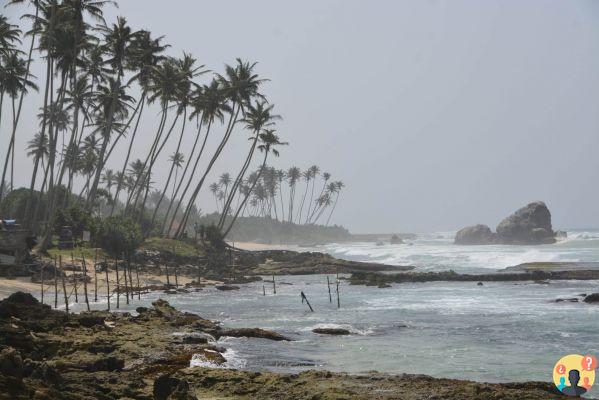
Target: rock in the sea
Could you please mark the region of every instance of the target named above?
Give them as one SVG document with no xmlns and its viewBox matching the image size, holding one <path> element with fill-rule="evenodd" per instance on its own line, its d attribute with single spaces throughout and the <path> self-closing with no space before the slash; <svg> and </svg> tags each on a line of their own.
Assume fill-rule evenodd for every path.
<svg viewBox="0 0 599 400">
<path fill-rule="evenodd" d="M 391 236 L 390 240 L 390 244 L 402 244 L 405 242 L 397 235 L 395 234 Z"/>
<path fill-rule="evenodd" d="M 491 244 L 495 242 L 496 234 L 492 232 L 490 228 L 485 225 L 480 224 L 464 228 L 458 231 L 455 238 L 455 244 L 470 245 Z"/>
<path fill-rule="evenodd" d="M 218 290 L 223 291 L 239 290 L 240 288 L 239 286 L 229 285 L 218 285 L 214 287 Z"/>
<path fill-rule="evenodd" d="M 559 298 L 555 300 L 556 303 L 561 302 L 577 302 L 580 300 L 577 298 Z"/>
<path fill-rule="evenodd" d="M 470 245 L 499 244 L 531 245 L 548 244 L 555 243 L 557 234 L 553 231 L 551 221 L 551 214 L 546 205 L 540 201 L 529 203 L 529 204 L 521 208 L 511 215 L 502 220 L 494 233 L 487 225 L 477 225 L 464 228 L 458 231 L 455 238 L 455 244 Z"/>
<path fill-rule="evenodd" d="M 290 339 L 276 332 L 271 331 L 258 328 L 232 328 L 230 329 L 222 329 L 217 332 L 216 333 L 217 338 L 226 336 L 231 337 L 245 337 L 260 338 L 278 341 L 289 341 Z"/>
<path fill-rule="evenodd" d="M 340 328 L 316 328 L 311 331 L 318 334 L 339 335 L 349 335 L 350 331 L 348 329 Z"/>
<path fill-rule="evenodd" d="M 500 242 L 504 244 L 546 244 L 555 243 L 555 234 L 553 231 L 551 221 L 551 214 L 544 202 L 538 201 L 529 204 L 521 208 L 511 215 L 500 222 L 496 230 Z"/>
<path fill-rule="evenodd" d="M 586 296 L 583 301 L 587 303 L 599 303 L 599 293 L 593 293 Z"/>
</svg>

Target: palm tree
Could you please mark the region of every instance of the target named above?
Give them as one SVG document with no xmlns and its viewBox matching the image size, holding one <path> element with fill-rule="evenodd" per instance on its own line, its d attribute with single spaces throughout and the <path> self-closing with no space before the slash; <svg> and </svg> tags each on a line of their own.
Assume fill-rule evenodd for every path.
<svg viewBox="0 0 599 400">
<path fill-rule="evenodd" d="M 149 31 L 142 30 L 132 38 L 132 42 L 130 48 L 130 69 L 138 72 L 133 79 L 136 79 L 142 89 L 142 94 L 138 104 L 140 104 L 140 108 L 128 148 L 121 172 L 123 175 L 127 167 L 143 110 L 155 65 L 156 65 L 164 60 L 164 56 L 160 55 L 170 46 L 161 44 L 162 36 L 153 40 Z M 123 182 L 117 182 L 117 187 L 114 199 L 118 198 Z M 112 215 L 116 205 L 116 200 L 112 206 L 110 215 Z"/>
<path fill-rule="evenodd" d="M 306 183 L 306 186 L 304 194 L 300 205 L 300 209 L 298 221 L 299 222 L 296 223 L 301 224 L 303 208 L 304 204 L 307 194 L 309 186 L 309 183 L 312 178 L 312 173 L 310 169 L 307 169 L 301 174 Z"/>
<path fill-rule="evenodd" d="M 206 124 L 207 128 L 202 145 L 197 155 L 189 177 L 185 187 L 180 197 L 170 221 L 170 224 L 167 233 L 168 236 L 173 228 L 180 207 L 183 203 L 186 195 L 189 189 L 200 159 L 202 155 L 213 124 L 216 119 L 223 124 L 225 113 L 233 114 L 232 108 L 228 105 L 225 91 L 217 80 L 213 80 L 210 84 L 197 89 L 192 103 L 194 108 L 191 117 L 198 116 L 201 114 L 200 123 L 196 139 L 200 136 L 202 124 Z M 164 231 L 170 209 L 168 210 L 163 223 L 162 231 Z M 183 182 L 183 176 L 176 190 L 177 194 Z M 203 180 L 207 174 L 205 172 Z M 191 153 L 189 158 L 191 160 Z"/>
<path fill-rule="evenodd" d="M 301 170 L 297 167 L 294 166 L 289 168 L 286 174 L 290 190 L 289 193 L 289 202 L 288 221 L 293 223 L 293 217 L 295 194 L 296 186 L 301 176 Z"/>
<path fill-rule="evenodd" d="M 308 222 L 311 222 L 314 217 L 315 217 L 317 213 L 319 208 L 324 204 L 323 202 L 318 200 L 322 200 L 324 193 L 325 195 L 325 190 L 327 186 L 327 184 L 331 177 L 331 174 L 327 172 L 322 173 L 323 180 L 323 184 L 320 193 L 317 198 L 316 203 L 318 207 L 314 207 L 314 208 L 308 219 Z"/>
<path fill-rule="evenodd" d="M 112 78 L 108 78 L 108 84 L 99 87 L 100 97 L 99 101 L 101 109 L 103 137 L 102 147 L 99 154 L 98 164 L 88 197 L 88 204 L 91 204 L 90 200 L 94 198 L 101 175 L 101 172 L 105 163 L 106 152 L 115 120 L 126 118 L 127 114 L 126 110 L 128 103 L 134 100 L 124 92 L 127 85 L 122 85 L 121 80 L 124 75 L 124 70 L 130 54 L 129 48 L 135 34 L 128 25 L 125 18 L 119 17 L 116 24 L 111 27 L 104 25 L 100 29 L 104 36 L 104 49 L 110 58 L 106 62 L 111 66 L 112 70 L 116 75 L 116 79 Z"/>
<path fill-rule="evenodd" d="M 236 67 L 225 65 L 225 76 L 218 75 L 218 80 L 231 104 L 230 106 L 231 112 L 227 127 L 219 145 L 214 153 L 199 182 L 193 192 L 189 200 L 181 222 L 174 236 L 179 237 L 185 230 L 190 211 L 202 187 L 206 177 L 210 171 L 226 145 L 237 122 L 239 114 L 245 106 L 249 104 L 253 98 L 265 98 L 259 91 L 259 87 L 266 81 L 253 72 L 256 63 L 243 62 L 238 57 Z"/>
<path fill-rule="evenodd" d="M 13 128 L 5 159 L 2 175 L 0 179 L 0 197 L 2 196 L 4 188 L 4 182 L 11 156 L 14 164 L 14 153 L 16 129 L 14 127 L 17 122 L 16 109 L 16 98 L 23 93 L 27 93 L 29 89 L 37 90 L 36 84 L 30 80 L 27 68 L 27 62 L 23 59 L 16 52 L 12 52 L 1 57 L 2 63 L 2 67 L 0 70 L 0 96 L 2 99 L 5 93 L 11 98 L 12 102 Z M 13 179 L 14 169 L 11 163 L 11 182 L 10 180 L 11 191 L 13 188 Z"/>
<path fill-rule="evenodd" d="M 219 205 L 218 198 L 217 196 L 220 189 L 220 187 L 218 183 L 214 182 L 209 187 L 210 190 L 213 195 L 214 198 L 216 203 L 216 209 L 218 213 L 219 211 Z"/>
<path fill-rule="evenodd" d="M 312 184 L 310 201 L 308 204 L 308 211 L 307 209 L 305 224 L 307 224 L 309 220 L 311 213 L 310 213 L 313 201 L 314 194 L 314 190 L 316 178 L 320 172 L 320 168 L 316 165 L 312 165 L 309 169 L 309 170 L 311 176 Z"/>
<path fill-rule="evenodd" d="M 269 153 L 271 153 L 278 158 L 279 153 L 275 146 L 282 145 L 286 145 L 289 143 L 281 142 L 274 130 L 265 130 L 260 135 L 260 141 L 261 143 L 258 147 L 259 151 L 264 153 L 264 158 L 257 177 L 249 191 L 250 194 L 253 190 L 265 167 Z M 246 195 L 238 208 L 229 225 L 222 236 L 226 237 L 234 225 L 236 220 L 248 199 L 249 195 Z"/>
<path fill-rule="evenodd" d="M 256 101 L 254 105 L 250 103 L 246 105 L 245 115 L 242 121 L 247 129 L 251 131 L 253 136 L 252 140 L 252 144 L 244 163 L 235 181 L 228 198 L 225 191 L 226 202 L 218 224 L 219 229 L 223 228 L 226 216 L 230 208 L 237 189 L 243 180 L 245 174 L 248 169 L 258 141 L 260 133 L 262 129 L 273 126 L 275 121 L 282 118 L 278 115 L 271 114 L 275 105 L 266 105 L 266 101 Z"/>
<path fill-rule="evenodd" d="M 109 195 L 111 194 L 111 189 L 114 184 L 115 184 L 116 180 L 116 176 L 115 172 L 111 169 L 107 169 L 102 176 L 102 182 L 104 183 Z"/>
<path fill-rule="evenodd" d="M 177 152 L 176 151 L 169 159 L 169 160 L 175 167 L 175 177 L 173 183 L 173 191 L 171 196 L 171 200 L 174 196 L 174 192 L 177 180 L 178 170 L 181 168 L 185 161 L 183 153 Z"/>
<path fill-rule="evenodd" d="M 16 45 L 21 43 L 20 37 L 22 33 L 18 26 L 10 24 L 7 17 L 3 15 L 0 15 L 0 56 L 9 56 L 10 54 L 15 52 Z"/>
<path fill-rule="evenodd" d="M 328 226 L 332 215 L 336 207 L 338 201 L 339 195 L 342 189 L 345 185 L 342 181 L 337 181 L 332 183 L 333 187 L 333 191 L 329 191 L 332 193 L 336 193 L 336 197 L 332 208 L 327 219 L 325 226 Z"/>
</svg>

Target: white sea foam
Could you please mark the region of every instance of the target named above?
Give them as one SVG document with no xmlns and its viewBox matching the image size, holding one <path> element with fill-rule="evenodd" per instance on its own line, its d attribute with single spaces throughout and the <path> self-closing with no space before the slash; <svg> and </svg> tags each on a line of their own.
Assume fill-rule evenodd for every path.
<svg viewBox="0 0 599 400">
<path fill-rule="evenodd" d="M 193 355 L 190 361 L 190 367 L 195 367 L 195 366 L 211 368 L 231 369 L 240 369 L 245 367 L 248 361 L 239 356 L 237 352 L 232 349 L 226 349 L 226 351 L 222 354 L 226 360 L 226 362 L 222 364 L 218 364 L 210 361 L 205 360 L 201 355 L 197 354 Z"/>
</svg>

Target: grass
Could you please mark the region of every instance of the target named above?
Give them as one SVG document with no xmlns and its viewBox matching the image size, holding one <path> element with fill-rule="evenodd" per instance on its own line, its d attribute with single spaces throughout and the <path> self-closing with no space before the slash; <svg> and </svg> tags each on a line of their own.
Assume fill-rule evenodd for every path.
<svg viewBox="0 0 599 400">
<path fill-rule="evenodd" d="M 51 257 L 55 257 L 62 256 L 62 258 L 69 261 L 72 253 L 75 258 L 81 258 L 82 253 L 86 260 L 93 260 L 95 256 L 96 250 L 95 248 L 85 247 L 76 247 L 72 249 L 60 249 L 56 246 L 55 248 L 49 249 L 48 252 Z M 97 253 L 98 259 L 102 259 L 108 256 L 103 249 L 99 248 Z"/>
<path fill-rule="evenodd" d="M 153 237 L 145 240 L 145 241 L 140 247 L 141 250 L 159 251 L 166 252 L 170 252 L 180 256 L 189 257 L 198 256 L 198 250 L 192 245 L 186 242 L 168 238 L 157 237 Z"/>
</svg>

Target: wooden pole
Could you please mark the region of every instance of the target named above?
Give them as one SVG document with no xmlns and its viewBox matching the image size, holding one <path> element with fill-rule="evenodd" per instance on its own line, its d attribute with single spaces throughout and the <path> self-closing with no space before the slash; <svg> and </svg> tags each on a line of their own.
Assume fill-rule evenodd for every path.
<svg viewBox="0 0 599 400">
<path fill-rule="evenodd" d="M 165 264 L 166 272 L 167 285 L 165 286 L 167 286 L 167 290 L 171 289 L 170 288 L 170 279 L 168 265 L 169 264 Z"/>
<path fill-rule="evenodd" d="M 328 275 L 327 276 L 327 281 L 328 291 L 330 303 L 332 303 L 332 298 L 330 285 L 330 281 Z"/>
<path fill-rule="evenodd" d="M 73 252 L 71 252 L 71 263 L 73 267 L 73 276 L 72 274 L 74 290 L 75 298 L 75 302 L 78 303 L 78 298 L 77 281 L 75 268 Z"/>
<path fill-rule="evenodd" d="M 55 310 L 57 308 L 58 300 L 58 277 L 57 270 L 58 272 L 57 265 L 57 258 L 55 255 L 54 260 L 54 306 Z"/>
<path fill-rule="evenodd" d="M 340 307 L 340 303 L 339 286 L 339 282 L 338 273 L 337 276 L 336 285 L 337 303 L 339 309 Z"/>
<path fill-rule="evenodd" d="M 85 258 L 83 254 L 84 253 L 81 254 L 82 258 L 83 272 L 84 276 L 83 280 L 84 292 L 84 296 L 87 309 L 87 311 L 90 311 L 89 298 L 88 299 L 87 280 L 87 268 Z"/>
<path fill-rule="evenodd" d="M 273 286 L 273 293 L 276 294 L 276 288 L 275 277 L 273 274 L 272 278 Z"/>
<path fill-rule="evenodd" d="M 129 273 L 129 277 L 130 295 L 130 299 L 133 300 L 134 298 L 133 281 L 132 274 L 131 261 L 130 256 L 127 256 L 127 269 Z"/>
<path fill-rule="evenodd" d="M 41 283 L 41 303 L 44 304 L 44 264 L 42 263 L 40 263 L 40 267 Z"/>
<path fill-rule="evenodd" d="M 97 293 L 98 289 L 97 280 L 97 265 L 98 249 L 96 248 L 95 250 L 93 266 L 94 268 L 94 302 L 97 302 L 98 300 Z"/>
<path fill-rule="evenodd" d="M 303 291 L 301 291 L 302 304 L 304 299 L 305 300 L 311 312 L 315 312 L 314 311 L 309 302 Z"/>
<path fill-rule="evenodd" d="M 142 299 L 141 298 L 141 290 L 139 276 L 139 269 L 137 263 L 136 266 L 136 274 L 137 286 L 138 292 L 137 290 L 138 296 L 138 300 Z"/>
<path fill-rule="evenodd" d="M 109 279 L 108 264 L 106 258 L 104 258 L 104 262 L 106 279 L 107 297 L 107 310 L 110 311 L 110 292 Z"/>
<path fill-rule="evenodd" d="M 62 271 L 61 277 L 63 290 L 65 306 L 67 315 L 69 312 L 68 301 L 66 289 L 65 276 L 64 271 L 62 267 L 62 257 L 63 256 L 59 255 L 59 262 L 61 273 Z"/>
<path fill-rule="evenodd" d="M 117 300 L 117 304 L 116 308 L 118 309 L 120 306 L 120 285 L 118 267 L 118 262 L 116 258 L 115 259 L 116 280 L 116 284 Z"/>
<path fill-rule="evenodd" d="M 265 287 L 263 283 L 263 296 L 267 295 L 265 293 Z"/>
<path fill-rule="evenodd" d="M 174 267 L 175 281 L 175 288 L 178 288 L 178 268 L 176 267 Z"/>
<path fill-rule="evenodd" d="M 126 299 L 126 303 L 128 306 L 129 302 L 129 289 L 128 282 L 127 269 L 127 265 L 124 263 L 123 267 L 124 271 L 124 279 Z M 123 261 L 125 260 L 124 255 L 123 253 Z"/>
</svg>

